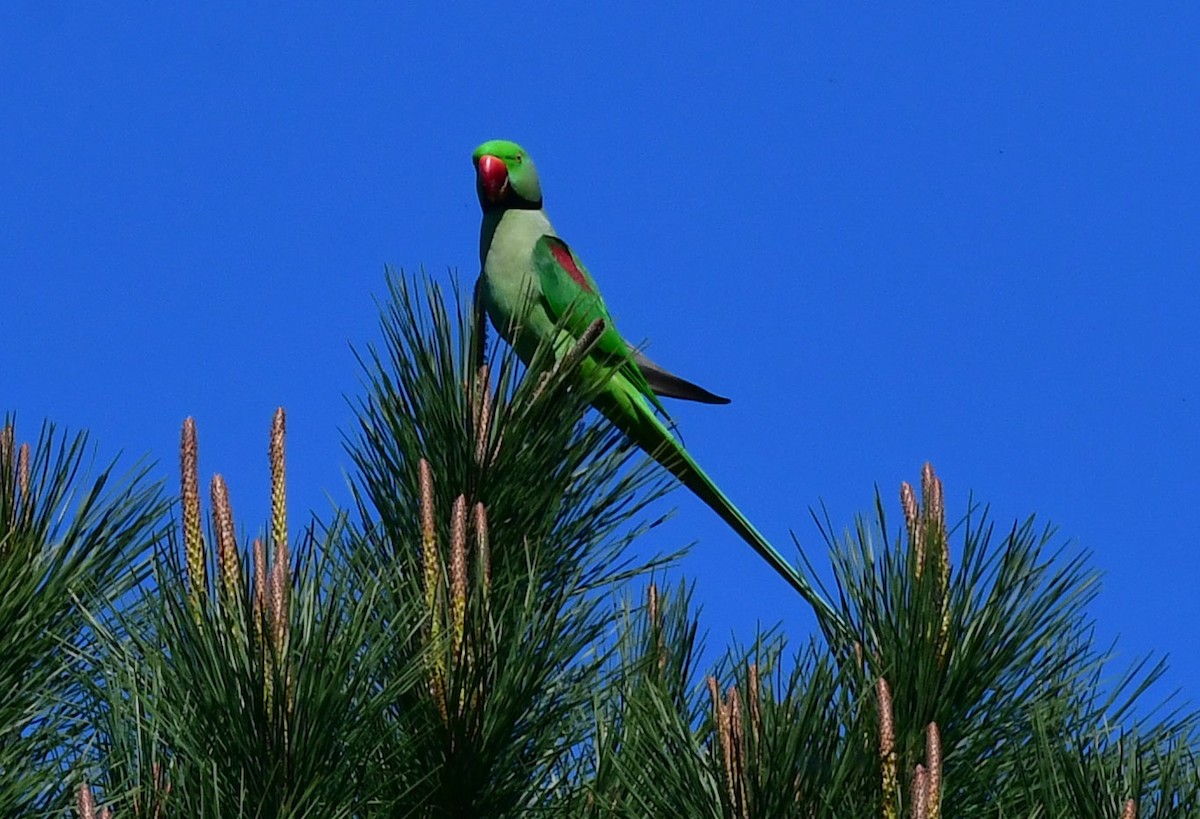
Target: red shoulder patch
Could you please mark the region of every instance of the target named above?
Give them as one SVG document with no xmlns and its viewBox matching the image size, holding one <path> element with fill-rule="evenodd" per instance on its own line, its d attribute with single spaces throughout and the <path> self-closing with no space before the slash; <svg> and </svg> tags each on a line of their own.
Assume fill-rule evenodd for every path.
<svg viewBox="0 0 1200 819">
<path fill-rule="evenodd" d="M 570 277 L 588 293 L 594 292 L 586 276 L 577 264 L 572 254 L 564 242 L 554 237 L 547 237 L 550 249 L 559 265 L 567 272 Z"/>
</svg>

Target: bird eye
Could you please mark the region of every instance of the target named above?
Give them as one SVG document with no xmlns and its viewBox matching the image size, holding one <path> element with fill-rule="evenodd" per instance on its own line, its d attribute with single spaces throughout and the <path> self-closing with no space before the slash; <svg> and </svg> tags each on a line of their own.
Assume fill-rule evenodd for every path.
<svg viewBox="0 0 1200 819">
<path fill-rule="evenodd" d="M 523 156 L 520 154 L 516 154 L 514 157 L 514 163 L 516 164 L 520 164 L 523 160 Z"/>
</svg>

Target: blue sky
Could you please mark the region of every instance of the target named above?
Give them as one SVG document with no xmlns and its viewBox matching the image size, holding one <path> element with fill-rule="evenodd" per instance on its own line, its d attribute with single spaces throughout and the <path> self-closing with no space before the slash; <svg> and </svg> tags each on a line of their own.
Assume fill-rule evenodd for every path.
<svg viewBox="0 0 1200 819">
<path fill-rule="evenodd" d="M 826 560 L 807 508 L 824 500 L 839 527 L 871 508 L 875 484 L 888 500 L 930 459 L 944 480 L 952 519 L 974 491 L 1003 526 L 1032 512 L 1060 527 L 1060 541 L 1091 550 L 1106 579 L 1094 612 L 1101 641 L 1119 637 L 1121 657 L 1170 652 L 1169 687 L 1198 700 L 1200 602 L 1192 512 L 1200 495 L 1200 291 L 1199 12 L 1195 7 L 1003 2 L 910 10 L 847 3 L 799 5 L 607 4 L 583 12 L 536 4 L 293 4 L 288 6 L 16 3 L 0 8 L 0 275 L 4 294 L 0 410 L 15 410 L 27 433 L 44 418 L 91 431 L 102 454 L 151 455 L 174 483 L 179 423 L 198 418 L 203 475 L 226 474 L 236 515 L 253 531 L 267 513 L 266 439 L 273 407 L 288 408 L 292 508 L 328 510 L 327 495 L 345 498 L 343 435 L 361 379 L 350 347 L 374 340 L 385 264 L 470 283 L 477 273 L 478 212 L 468 154 L 485 138 L 516 138 L 537 158 L 550 215 L 596 276 L 623 331 L 672 369 L 734 399 L 729 407 L 674 406 L 690 449 L 760 528 L 782 548 L 792 528 L 819 566 Z M 652 548 L 699 541 L 682 569 L 696 580 L 711 643 L 781 618 L 798 637 L 812 625 L 787 588 L 700 503 L 678 491 L 679 514 L 647 539 Z"/>
</svg>

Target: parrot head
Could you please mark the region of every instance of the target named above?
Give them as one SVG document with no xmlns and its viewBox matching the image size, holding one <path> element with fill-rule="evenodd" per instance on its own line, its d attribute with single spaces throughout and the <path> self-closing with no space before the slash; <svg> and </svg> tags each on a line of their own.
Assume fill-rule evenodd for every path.
<svg viewBox="0 0 1200 819">
<path fill-rule="evenodd" d="M 482 207 L 486 210 L 511 207 L 540 208 L 542 203 L 542 195 L 536 169 L 530 156 L 516 143 L 505 140 L 490 140 L 477 147 L 472 155 L 477 177 L 477 190 Z"/>
</svg>

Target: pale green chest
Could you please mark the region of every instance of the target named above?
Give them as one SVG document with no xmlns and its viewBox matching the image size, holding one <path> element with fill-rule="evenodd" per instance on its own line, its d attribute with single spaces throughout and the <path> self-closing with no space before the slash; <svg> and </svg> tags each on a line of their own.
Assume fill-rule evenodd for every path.
<svg viewBox="0 0 1200 819">
<path fill-rule="evenodd" d="M 533 268 L 532 255 L 535 243 L 544 235 L 557 235 L 542 210 L 509 210 L 498 216 L 489 214 L 484 220 L 481 233 L 480 251 L 483 280 L 482 294 L 484 306 L 498 332 L 515 347 L 522 358 L 528 359 L 540 339 L 553 332 L 553 322 L 545 312 L 540 295 L 540 284 Z"/>
</svg>

